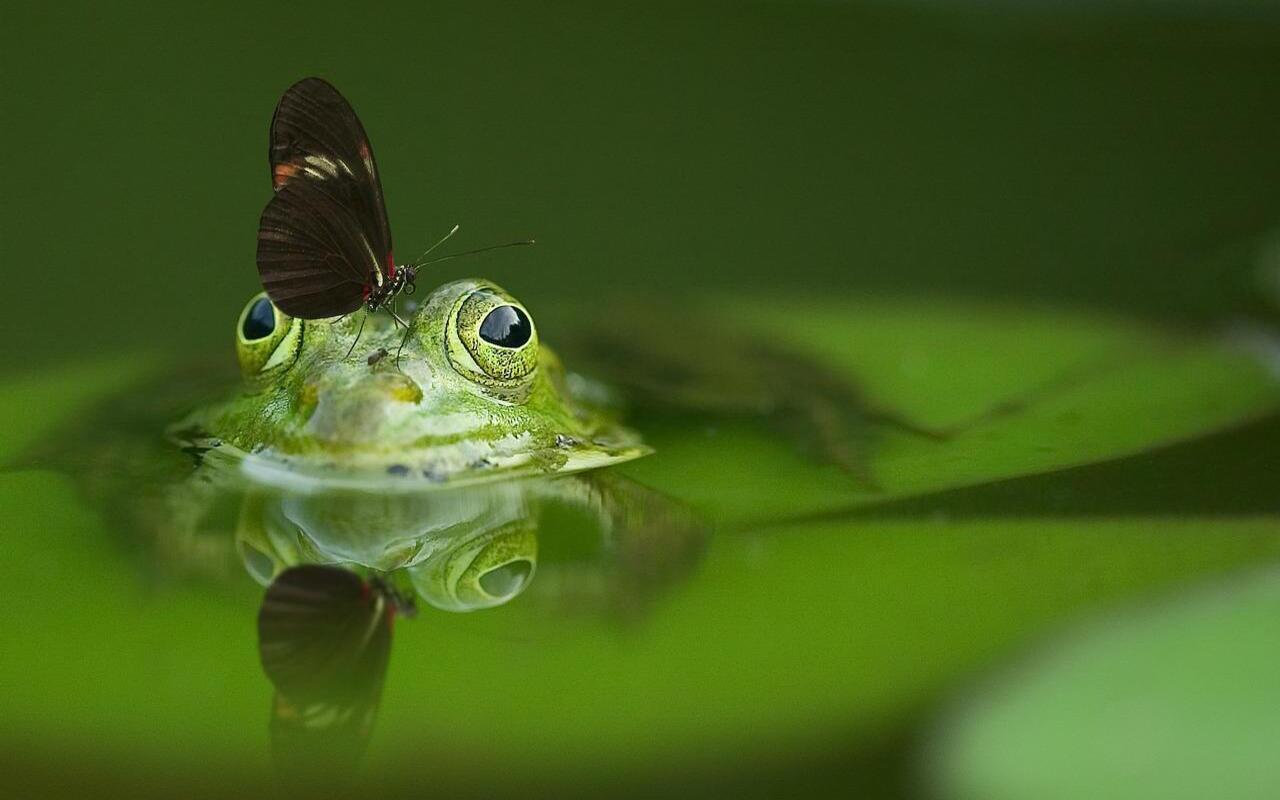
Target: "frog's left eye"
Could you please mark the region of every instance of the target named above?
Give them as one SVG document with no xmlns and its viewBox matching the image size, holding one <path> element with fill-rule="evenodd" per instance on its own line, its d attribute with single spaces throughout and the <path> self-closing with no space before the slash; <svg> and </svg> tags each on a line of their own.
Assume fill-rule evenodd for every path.
<svg viewBox="0 0 1280 800">
<path fill-rule="evenodd" d="M 479 338 L 492 345 L 508 349 L 518 349 L 527 343 L 532 335 L 532 324 L 523 310 L 513 305 L 500 305 L 488 312 L 482 321 L 478 330 Z"/>
<path fill-rule="evenodd" d="M 300 340 L 301 321 L 293 319 L 279 311 L 264 293 L 259 293 L 246 304 L 237 322 L 236 333 L 237 352 L 243 374 L 249 377 L 290 364 L 296 357 Z"/>
<path fill-rule="evenodd" d="M 454 368 L 484 386 L 499 390 L 513 390 L 528 385 L 537 367 L 539 354 L 536 330 L 527 310 L 498 287 L 488 287 L 470 292 L 461 299 L 455 309 L 451 323 L 449 356 Z"/>
</svg>

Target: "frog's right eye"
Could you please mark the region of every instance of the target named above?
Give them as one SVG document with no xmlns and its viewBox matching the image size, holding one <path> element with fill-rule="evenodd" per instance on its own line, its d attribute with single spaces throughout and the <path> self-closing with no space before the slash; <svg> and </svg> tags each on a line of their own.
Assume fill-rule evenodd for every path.
<svg viewBox="0 0 1280 800">
<path fill-rule="evenodd" d="M 264 293 L 259 293 L 246 304 L 237 322 L 236 333 L 237 352 L 242 372 L 247 378 L 290 365 L 296 358 L 300 342 L 301 322 L 281 313 Z"/>
<path fill-rule="evenodd" d="M 271 302 L 265 297 L 258 297 L 247 307 L 241 326 L 241 336 L 247 342 L 253 342 L 266 338 L 272 334 L 276 328 L 275 310 Z"/>
</svg>

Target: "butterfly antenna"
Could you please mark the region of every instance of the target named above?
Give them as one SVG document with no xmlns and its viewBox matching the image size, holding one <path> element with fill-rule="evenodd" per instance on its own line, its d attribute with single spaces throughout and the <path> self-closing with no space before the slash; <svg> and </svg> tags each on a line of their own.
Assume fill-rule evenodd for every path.
<svg viewBox="0 0 1280 800">
<path fill-rule="evenodd" d="M 511 242 L 442 256 L 426 261 L 420 262 L 414 266 L 420 267 L 462 257 L 511 247 L 535 245 L 536 240 L 526 240 Z"/>
<path fill-rule="evenodd" d="M 461 225 L 455 224 L 449 232 L 426 250 L 411 263 L 415 266 L 423 264 L 423 259 L 453 236 L 459 229 Z"/>
</svg>

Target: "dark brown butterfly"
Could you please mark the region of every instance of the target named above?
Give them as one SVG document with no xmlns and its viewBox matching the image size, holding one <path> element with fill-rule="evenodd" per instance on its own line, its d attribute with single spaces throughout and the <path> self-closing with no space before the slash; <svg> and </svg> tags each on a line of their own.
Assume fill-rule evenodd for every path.
<svg viewBox="0 0 1280 800">
<path fill-rule="evenodd" d="M 273 303 L 285 313 L 305 320 L 349 314 L 366 304 L 374 310 L 402 290 L 412 291 L 415 268 L 396 270 L 391 235 L 376 164 L 368 138 L 352 108 L 333 86 L 318 78 L 307 78 L 289 87 L 278 104 L 271 124 L 269 158 L 275 194 L 261 216 L 258 238 L 257 263 L 263 285 Z"/>
<path fill-rule="evenodd" d="M 366 580 L 348 570 L 332 566 L 306 565 L 289 568 L 276 577 L 265 594 L 258 616 L 259 653 L 263 670 L 275 688 L 270 729 L 274 760 L 285 773 L 320 762 L 345 770 L 355 766 L 363 754 L 378 709 L 390 653 L 394 617 L 414 613 L 413 604 L 378 579 Z"/>
<path fill-rule="evenodd" d="M 425 262 L 423 258 L 452 235 L 457 226 L 412 264 L 396 266 L 380 180 L 370 142 L 352 107 L 332 85 L 313 76 L 297 82 L 284 93 L 274 113 L 270 131 L 269 160 L 275 194 L 262 213 L 258 232 L 257 263 L 262 283 L 272 302 L 284 313 L 298 318 L 313 319 L 342 316 L 364 307 L 371 312 L 385 306 L 399 294 L 413 294 L 418 269 L 425 264 L 457 257 L 460 253 Z"/>
</svg>

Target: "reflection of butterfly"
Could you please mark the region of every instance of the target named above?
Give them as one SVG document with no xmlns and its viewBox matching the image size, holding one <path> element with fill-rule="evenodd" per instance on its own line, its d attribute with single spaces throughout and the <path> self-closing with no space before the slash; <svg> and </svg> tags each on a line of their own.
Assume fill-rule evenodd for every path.
<svg viewBox="0 0 1280 800">
<path fill-rule="evenodd" d="M 340 770 L 354 768 L 363 754 L 376 715 L 390 653 L 393 620 L 397 614 L 413 614 L 413 605 L 379 580 L 366 581 L 349 570 L 329 566 L 309 565 L 291 568 L 278 575 L 266 592 L 258 616 L 259 652 L 264 671 L 276 690 L 271 721 L 272 752 L 282 770 L 290 772 L 323 763 Z"/>
</svg>

